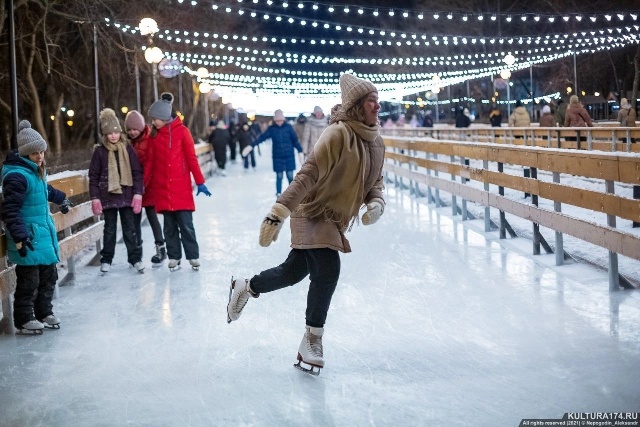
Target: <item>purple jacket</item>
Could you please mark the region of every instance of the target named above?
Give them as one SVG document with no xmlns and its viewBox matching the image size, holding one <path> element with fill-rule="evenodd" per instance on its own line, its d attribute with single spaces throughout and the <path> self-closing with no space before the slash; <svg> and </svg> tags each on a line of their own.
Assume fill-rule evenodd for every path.
<svg viewBox="0 0 640 427">
<path fill-rule="evenodd" d="M 108 150 L 102 145 L 96 146 L 91 161 L 89 169 L 89 190 L 91 199 L 100 199 L 103 209 L 130 207 L 134 194 L 143 194 L 143 177 L 142 168 L 134 148 L 128 144 L 126 145 L 130 160 L 133 183 L 133 186 L 123 186 L 121 194 L 108 193 Z"/>
</svg>

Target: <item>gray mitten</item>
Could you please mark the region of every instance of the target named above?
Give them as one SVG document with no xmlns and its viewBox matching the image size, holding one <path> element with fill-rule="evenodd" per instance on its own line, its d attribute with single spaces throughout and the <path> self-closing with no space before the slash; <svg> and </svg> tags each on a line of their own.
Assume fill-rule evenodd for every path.
<svg viewBox="0 0 640 427">
<path fill-rule="evenodd" d="M 383 200 L 379 198 L 373 198 L 367 205 L 367 211 L 363 214 L 362 219 L 363 226 L 374 224 L 378 220 L 383 213 L 385 204 Z"/>
<path fill-rule="evenodd" d="M 260 245 L 264 247 L 269 246 L 272 242 L 276 241 L 280 230 L 282 227 L 285 219 L 290 216 L 291 213 L 289 209 L 280 203 L 276 203 L 272 207 L 270 212 L 266 216 L 261 224 L 259 240 Z"/>
</svg>

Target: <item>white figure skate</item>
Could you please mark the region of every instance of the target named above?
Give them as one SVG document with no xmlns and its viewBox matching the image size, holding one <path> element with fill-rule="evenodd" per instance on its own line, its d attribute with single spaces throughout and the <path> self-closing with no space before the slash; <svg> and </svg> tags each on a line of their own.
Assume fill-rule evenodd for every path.
<svg viewBox="0 0 640 427">
<path fill-rule="evenodd" d="M 306 330 L 303 338 L 300 344 L 297 357 L 298 362 L 293 366 L 304 372 L 315 376 L 319 376 L 320 370 L 324 367 L 322 339 L 324 328 L 319 328 L 306 326 Z M 301 364 L 302 363 L 309 366 L 307 367 Z"/>
<path fill-rule="evenodd" d="M 250 283 L 249 279 L 241 279 L 235 280 L 232 276 L 229 294 L 229 300 L 227 308 L 227 322 L 230 323 L 238 319 L 242 312 L 250 297 L 258 298 L 259 294 L 254 293 L 250 288 Z"/>
<path fill-rule="evenodd" d="M 169 259 L 168 267 L 172 272 L 175 271 L 179 270 L 181 268 L 180 265 L 180 260 Z"/>
<path fill-rule="evenodd" d="M 60 329 L 60 320 L 54 315 L 52 314 L 48 316 L 41 320 L 42 325 L 43 324 L 44 328 L 51 329 Z"/>
<path fill-rule="evenodd" d="M 43 333 L 44 325 L 40 321 L 36 320 L 31 320 L 23 325 L 17 329 L 16 333 L 23 335 L 42 335 Z"/>
<path fill-rule="evenodd" d="M 188 260 L 193 270 L 198 271 L 200 267 L 200 264 L 199 259 L 191 259 L 189 260 Z"/>
</svg>

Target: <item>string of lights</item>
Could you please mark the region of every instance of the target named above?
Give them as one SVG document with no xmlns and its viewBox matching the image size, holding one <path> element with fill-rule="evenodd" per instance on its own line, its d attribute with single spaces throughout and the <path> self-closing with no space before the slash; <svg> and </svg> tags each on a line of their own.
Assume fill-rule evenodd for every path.
<svg viewBox="0 0 640 427">
<path fill-rule="evenodd" d="M 589 22 L 594 23 L 598 22 L 627 21 L 634 22 L 638 20 L 638 13 L 626 11 L 610 11 L 598 13 L 566 13 L 558 14 L 540 13 L 476 12 L 428 11 L 403 8 L 373 7 L 359 6 L 346 4 L 338 7 L 333 4 L 313 1 L 288 1 L 276 2 L 272 0 L 237 0 L 236 3 L 241 5 L 246 4 L 288 10 L 323 12 L 330 15 L 341 13 L 345 16 L 382 17 L 396 17 L 404 19 L 415 19 L 419 21 L 430 19 L 434 21 L 442 20 L 466 22 L 473 20 L 491 22 L 501 22 L 536 23 L 543 22 L 554 23 L 559 22 L 574 23 Z M 228 13 L 232 13 L 234 9 L 231 4 L 222 7 L 219 2 L 189 0 L 191 1 L 178 0 L 178 3 L 187 5 L 196 6 L 200 4 L 210 5 L 213 10 L 223 10 Z M 264 15 L 264 10 L 250 10 L 256 13 L 256 17 L 260 14 Z M 236 8 L 236 13 L 243 9 Z"/>
</svg>

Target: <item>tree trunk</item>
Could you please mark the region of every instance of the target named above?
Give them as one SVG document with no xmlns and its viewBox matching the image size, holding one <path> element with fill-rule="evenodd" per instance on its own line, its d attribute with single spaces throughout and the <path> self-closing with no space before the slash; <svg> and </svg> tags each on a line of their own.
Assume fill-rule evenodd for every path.
<svg viewBox="0 0 640 427">
<path fill-rule="evenodd" d="M 52 137 L 52 142 L 53 148 L 56 153 L 60 153 L 62 148 L 62 144 L 61 125 L 63 125 L 62 121 L 61 108 L 63 106 L 64 98 L 63 94 L 60 94 L 55 105 L 55 113 L 53 122 Z"/>
<path fill-rule="evenodd" d="M 634 66 L 635 72 L 632 92 L 632 96 L 631 105 L 634 110 L 637 110 L 637 101 L 638 90 L 640 83 L 640 46 L 639 44 L 636 54 L 634 58 Z"/>
</svg>

